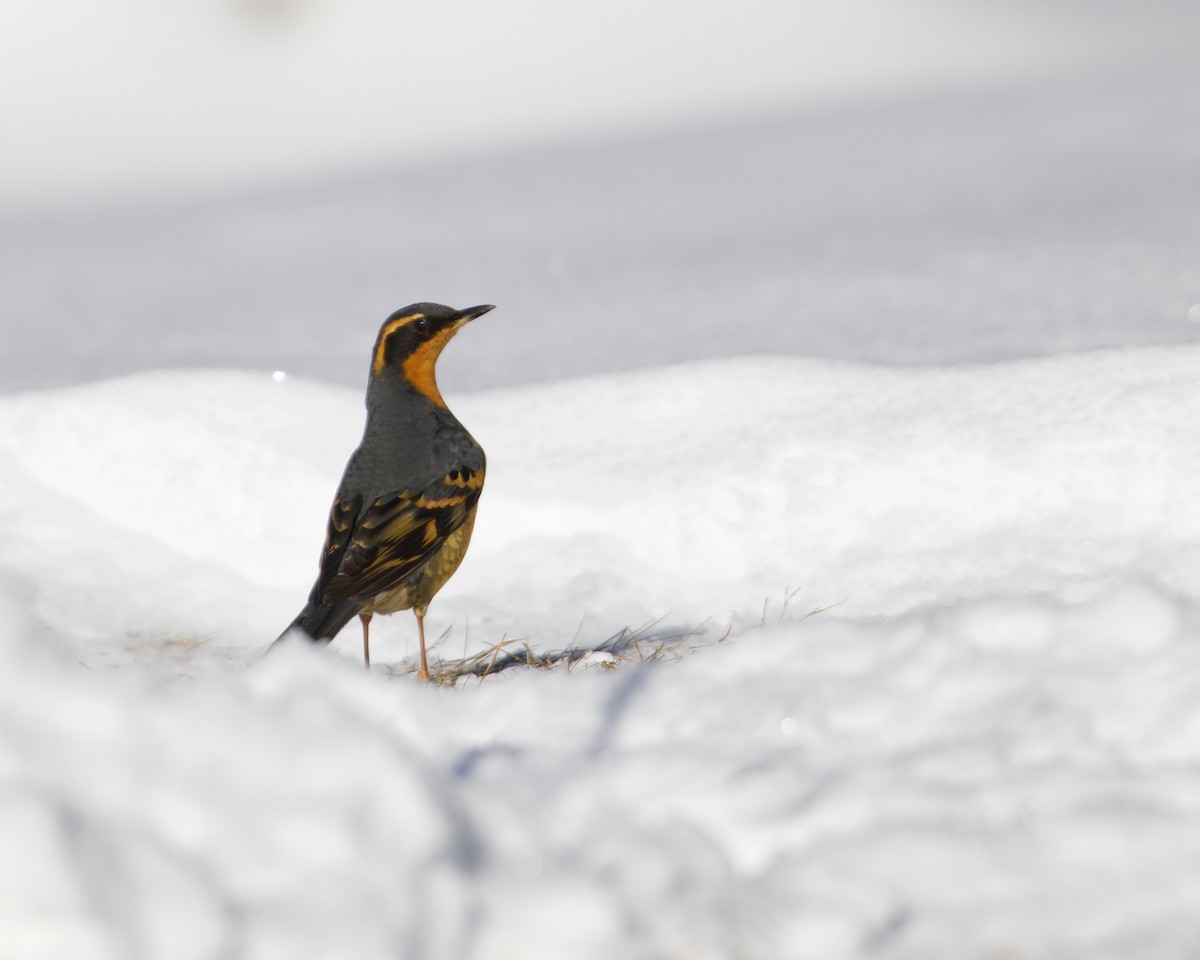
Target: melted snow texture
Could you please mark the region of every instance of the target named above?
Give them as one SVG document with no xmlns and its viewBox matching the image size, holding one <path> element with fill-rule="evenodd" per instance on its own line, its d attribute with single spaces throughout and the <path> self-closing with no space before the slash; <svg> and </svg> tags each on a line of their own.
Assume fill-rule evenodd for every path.
<svg viewBox="0 0 1200 960">
<path fill-rule="evenodd" d="M 446 658 L 516 635 L 542 650 L 591 641 L 652 618 L 701 632 L 672 659 L 600 669 L 517 671 L 451 688 L 425 688 L 384 668 L 363 672 L 351 629 L 330 654 L 300 645 L 257 659 L 309 588 L 330 495 L 361 420 L 361 398 L 350 390 L 242 374 L 156 374 L 0 402 L 0 662 L 0 939 L 6 957 L 808 958 L 1189 957 L 1198 937 L 1200 649 L 1196 644 L 1200 512 L 1189 492 L 1197 470 L 1195 348 L 1104 353 L 979 369 L 883 370 L 798 360 L 744 360 L 451 400 L 488 450 L 490 473 L 471 556 L 430 611 Z M 411 655 L 412 624 L 402 615 L 377 621 L 381 661 Z"/>
</svg>

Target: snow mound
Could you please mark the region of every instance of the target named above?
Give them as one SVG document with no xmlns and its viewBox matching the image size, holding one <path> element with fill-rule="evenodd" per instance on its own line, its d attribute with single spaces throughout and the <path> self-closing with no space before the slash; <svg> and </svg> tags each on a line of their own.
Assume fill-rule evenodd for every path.
<svg viewBox="0 0 1200 960">
<path fill-rule="evenodd" d="M 378 666 L 362 670 L 352 629 L 328 652 L 297 644 L 257 657 L 302 602 L 314 573 L 330 497 L 363 418 L 358 392 L 268 375 L 164 372 L 0 401 L 0 799 L 0 940 L 5 958 L 91 957 L 764 958 L 1189 957 L 1199 936 L 1200 682 L 1197 471 L 1197 348 L 1113 352 L 979 368 L 895 370 L 791 359 L 737 360 L 450 399 L 490 455 L 488 481 L 469 558 L 430 610 L 436 660 L 476 654 L 509 637 L 541 652 L 591 644 L 648 621 L 646 655 L 603 652 L 553 670 L 512 669 L 453 687 L 423 687 L 402 676 L 414 629 L 406 614 L 378 620 Z M 684 634 L 686 642 L 656 648 L 653 637 Z"/>
<path fill-rule="evenodd" d="M 605 958 L 613 956 L 795 958 L 1052 956 L 1186 958 L 1196 942 L 1200 719 L 1195 611 L 1157 591 L 1129 584 L 1090 604 L 984 601 L 872 625 L 821 617 L 747 630 L 679 661 L 576 671 L 514 672 L 457 690 L 417 687 L 301 647 L 183 684 L 153 681 L 146 673 L 72 671 L 5 632 L 0 762 L 6 784 L 0 814 L 6 856 L 0 866 L 0 937 L 7 957 L 252 957 Z"/>
<path fill-rule="evenodd" d="M 755 617 L 793 590 L 792 611 L 835 605 L 842 616 L 894 616 L 930 604 L 1000 593 L 1085 597 L 1116 578 L 1149 578 L 1188 598 L 1200 592 L 1200 506 L 1189 479 L 1200 471 L 1200 438 L 1190 427 L 1200 413 L 1200 349 L 1185 347 L 1118 351 L 975 368 L 883 369 L 797 359 L 754 359 L 702 364 L 459 397 L 451 405 L 488 451 L 490 471 L 469 560 L 433 606 L 434 621 L 470 624 L 475 645 L 521 634 L 539 645 L 560 646 L 577 633 L 598 638 L 663 617 L 686 626 Z M 348 389 L 256 374 L 168 372 L 0 400 L 0 461 L 9 480 L 0 494 L 8 535 L 0 546 L 0 569 L 28 581 L 39 614 L 54 631 L 89 644 L 117 633 L 176 638 L 211 637 L 224 646 L 261 647 L 289 621 L 312 583 L 331 495 L 362 425 L 361 394 Z M 394 618 L 380 622 L 381 637 L 411 633 Z"/>
</svg>

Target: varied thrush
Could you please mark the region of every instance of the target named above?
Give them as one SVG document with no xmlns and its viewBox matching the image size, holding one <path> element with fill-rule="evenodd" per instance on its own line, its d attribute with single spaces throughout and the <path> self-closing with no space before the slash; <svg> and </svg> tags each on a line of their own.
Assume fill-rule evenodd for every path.
<svg viewBox="0 0 1200 960">
<path fill-rule="evenodd" d="M 363 437 L 347 464 L 331 510 L 319 573 L 306 605 L 280 638 L 297 629 L 316 642 L 330 642 L 355 614 L 362 623 L 364 660 L 369 667 L 369 624 L 373 615 L 412 609 L 417 619 L 420 648 L 420 679 L 429 680 L 423 621 L 431 599 L 459 567 L 467 549 L 485 476 L 485 454 L 480 446 L 450 411 L 437 388 L 434 365 L 446 344 L 463 325 L 494 308 L 489 304 L 458 310 L 439 304 L 417 303 L 394 312 L 382 325 L 373 352 L 366 397 L 367 416 Z"/>
</svg>

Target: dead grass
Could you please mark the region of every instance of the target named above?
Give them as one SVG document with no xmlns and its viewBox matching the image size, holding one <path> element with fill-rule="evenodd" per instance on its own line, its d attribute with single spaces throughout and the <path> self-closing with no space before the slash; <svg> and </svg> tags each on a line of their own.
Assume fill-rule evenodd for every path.
<svg viewBox="0 0 1200 960">
<path fill-rule="evenodd" d="M 452 687 L 469 678 L 483 679 L 516 668 L 547 670 L 558 668 L 614 670 L 625 664 L 677 660 L 698 650 L 724 643 L 731 634 L 732 626 L 727 626 L 718 638 L 701 641 L 710 626 L 709 620 L 690 628 L 661 627 L 662 617 L 636 628 L 626 627 L 603 641 L 592 645 L 577 644 L 579 629 L 570 644 L 559 650 L 539 652 L 531 646 L 527 637 L 505 637 L 476 654 L 458 659 L 436 659 L 435 652 L 449 637 L 449 628 L 430 646 L 432 683 Z M 751 627 L 766 627 L 769 623 L 802 621 L 838 606 L 842 601 L 815 608 L 799 615 L 788 610 L 801 588 L 785 587 L 776 616 L 768 618 L 772 598 L 765 598 L 759 622 Z M 385 671 L 396 676 L 409 676 L 416 672 L 416 665 L 406 662 L 384 666 Z"/>
<path fill-rule="evenodd" d="M 559 650 L 540 652 L 533 649 L 525 637 L 505 637 L 472 656 L 454 660 L 444 659 L 431 665 L 432 681 L 440 685 L 453 686 L 468 678 L 484 679 L 514 668 L 546 670 L 563 667 L 569 670 L 594 668 L 612 670 L 623 664 L 679 659 L 697 649 L 722 643 L 729 637 L 729 628 L 718 638 L 701 643 L 696 642 L 705 632 L 707 623 L 691 628 L 661 628 L 659 619 L 637 628 L 626 627 L 605 640 L 592 645 L 571 644 Z M 416 666 L 405 664 L 386 668 L 395 675 L 408 675 L 415 672 Z M 445 638 L 445 634 L 430 648 L 431 652 Z"/>
</svg>

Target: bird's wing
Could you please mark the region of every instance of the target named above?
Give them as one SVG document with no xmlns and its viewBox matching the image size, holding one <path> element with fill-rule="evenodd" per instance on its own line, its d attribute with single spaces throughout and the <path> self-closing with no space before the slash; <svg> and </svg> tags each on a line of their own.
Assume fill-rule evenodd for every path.
<svg viewBox="0 0 1200 960">
<path fill-rule="evenodd" d="M 402 490 L 379 497 L 364 506 L 361 497 L 336 500 L 331 512 L 325 550 L 315 594 L 325 603 L 353 600 L 365 601 L 393 589 L 431 557 L 446 539 L 468 519 L 478 500 L 483 482 L 483 471 L 456 469 L 419 491 Z"/>
</svg>

